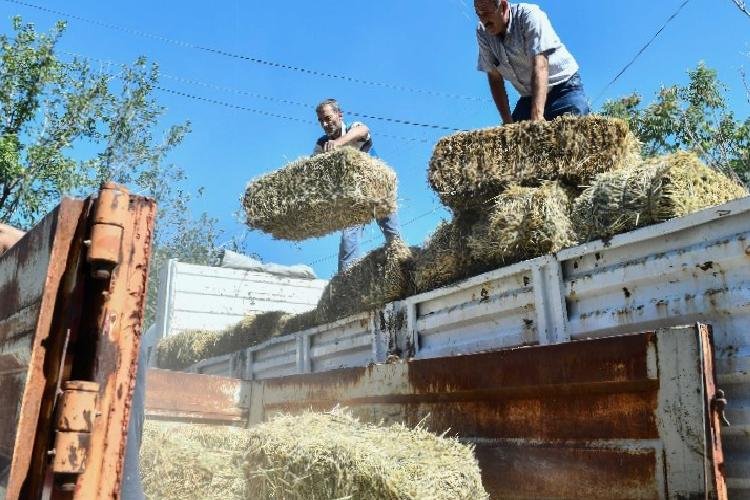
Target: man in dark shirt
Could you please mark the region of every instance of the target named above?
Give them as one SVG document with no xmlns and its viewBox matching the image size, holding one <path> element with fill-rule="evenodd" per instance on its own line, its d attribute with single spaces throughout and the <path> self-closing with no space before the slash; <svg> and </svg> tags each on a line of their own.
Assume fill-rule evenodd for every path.
<svg viewBox="0 0 750 500">
<path fill-rule="evenodd" d="M 352 147 L 376 157 L 372 139 L 369 129 L 366 125 L 360 122 L 354 122 L 349 126 L 343 121 L 343 114 L 338 103 L 335 99 L 327 99 L 319 104 L 316 108 L 317 119 L 325 133 L 317 140 L 313 151 L 313 155 L 335 150 L 340 147 Z M 345 271 L 360 255 L 360 242 L 364 233 L 365 225 L 343 229 L 339 248 L 338 265 L 339 272 Z M 399 226 L 396 214 L 394 213 L 376 220 L 388 243 L 399 236 Z"/>
</svg>

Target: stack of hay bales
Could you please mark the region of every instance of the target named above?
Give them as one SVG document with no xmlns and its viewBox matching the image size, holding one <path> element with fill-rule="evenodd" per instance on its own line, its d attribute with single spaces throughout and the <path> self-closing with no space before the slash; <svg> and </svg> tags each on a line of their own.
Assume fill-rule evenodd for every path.
<svg viewBox="0 0 750 500">
<path fill-rule="evenodd" d="M 554 252 L 575 244 L 577 240 L 570 221 L 571 198 L 579 193 L 578 186 L 590 182 L 596 174 L 628 167 L 640 159 L 640 145 L 624 121 L 596 116 L 584 117 L 565 116 L 548 122 L 524 122 L 501 127 L 460 133 L 441 139 L 436 146 L 429 166 L 429 182 L 444 204 L 454 212 L 453 220 L 440 226 L 427 242 L 416 263 L 415 280 L 418 291 L 423 292 L 489 269 Z"/>
<path fill-rule="evenodd" d="M 175 370 L 180 370 L 205 359 L 232 353 L 250 347 L 257 345 L 271 338 L 282 335 L 287 332 L 286 324 L 293 316 L 283 312 L 275 311 L 254 315 L 249 315 L 238 323 L 218 332 L 200 331 L 186 331 L 176 335 L 162 339 L 157 346 L 157 365 L 161 368 Z"/>
<path fill-rule="evenodd" d="M 605 238 L 643 226 L 658 223 L 748 195 L 747 189 L 721 173 L 706 166 L 694 153 L 681 152 L 647 160 L 631 168 L 600 174 L 575 202 L 572 219 L 579 238 L 583 241 Z"/>
<path fill-rule="evenodd" d="M 374 218 L 383 218 L 396 210 L 397 181 L 395 172 L 382 161 L 349 147 L 345 147 L 334 151 L 299 160 L 250 182 L 246 190 L 243 202 L 247 216 L 247 223 L 250 227 L 261 230 L 279 239 L 298 241 L 321 236 L 350 227 L 370 222 Z"/>
<path fill-rule="evenodd" d="M 294 500 L 348 498 L 367 500 L 393 499 L 485 499 L 489 497 L 482 487 L 480 471 L 471 447 L 460 443 L 454 438 L 435 436 L 422 427 L 411 429 L 401 424 L 385 427 L 363 423 L 342 411 L 336 410 L 328 414 L 306 413 L 299 416 L 282 416 L 250 429 L 250 446 L 246 458 L 251 490 L 258 493 L 259 498 Z"/>
<path fill-rule="evenodd" d="M 317 307 L 317 321 L 321 323 L 330 322 L 354 314 L 376 308 L 390 302 L 401 299 L 410 293 L 413 288 L 411 275 L 413 263 L 412 249 L 397 237 L 381 248 L 375 250 L 356 262 L 345 271 L 334 276 L 324 290 Z"/>
<path fill-rule="evenodd" d="M 625 121 L 597 116 L 579 117 L 564 116 L 551 121 L 523 122 L 500 127 L 464 132 L 442 138 L 435 147 L 429 166 L 429 182 L 445 205 L 456 211 L 479 207 L 483 208 L 510 185 L 537 186 L 544 180 L 559 180 L 571 186 L 586 184 L 598 173 L 619 169 L 640 159 L 640 145 Z"/>
<path fill-rule="evenodd" d="M 428 498 L 436 500 L 460 499 L 471 500 L 488 498 L 481 482 L 480 471 L 471 446 L 459 443 L 456 439 L 432 434 L 422 427 L 411 429 L 399 424 L 388 427 L 362 423 L 340 409 L 327 413 L 307 413 L 297 416 L 281 416 L 250 429 L 146 422 L 140 456 L 140 468 L 147 497 L 166 500 L 192 498 L 308 500 L 314 499 L 353 498 L 365 500 L 386 499 L 400 500 Z"/>
</svg>

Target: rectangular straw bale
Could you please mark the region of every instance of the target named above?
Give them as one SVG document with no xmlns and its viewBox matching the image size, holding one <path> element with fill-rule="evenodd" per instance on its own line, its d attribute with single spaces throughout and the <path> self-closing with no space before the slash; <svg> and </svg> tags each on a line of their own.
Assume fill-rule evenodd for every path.
<svg viewBox="0 0 750 500">
<path fill-rule="evenodd" d="M 387 303 L 407 296 L 413 289 L 411 274 L 412 250 L 407 244 L 397 237 L 387 245 L 371 252 L 343 272 L 334 276 L 324 290 L 317 307 L 319 322 L 331 322 L 361 312 L 379 307 Z"/>
<path fill-rule="evenodd" d="M 486 215 L 470 210 L 455 214 L 450 222 L 443 221 L 434 232 L 430 235 L 415 259 L 414 270 L 414 279 L 416 291 L 422 293 L 453 283 L 483 270 L 480 262 L 475 262 L 470 255 L 468 243 L 473 232 L 481 229 L 486 223 Z"/>
<path fill-rule="evenodd" d="M 296 314 L 288 319 L 284 325 L 282 331 L 284 335 L 300 332 L 315 327 L 321 323 L 317 309 L 315 309 L 302 313 Z"/>
<path fill-rule="evenodd" d="M 623 120 L 596 116 L 578 117 L 564 116 L 551 121 L 533 122 L 529 121 L 493 128 L 462 132 L 440 139 L 435 147 L 429 166 L 429 182 L 444 204 L 456 211 L 485 205 L 510 185 L 538 186 L 541 180 L 560 180 L 573 186 L 588 183 L 598 173 L 618 169 L 640 160 L 640 145 Z"/>
<path fill-rule="evenodd" d="M 705 165 L 695 153 L 679 152 L 674 154 L 649 159 L 633 167 L 614 172 L 600 174 L 575 202 L 572 217 L 574 228 L 582 242 L 602 238 L 606 238 L 644 226 L 661 222 L 748 195 L 747 189 L 725 175 Z"/>
<path fill-rule="evenodd" d="M 469 263 L 467 247 L 458 223 L 455 219 L 449 222 L 444 220 L 430 236 L 424 244 L 415 261 L 414 279 L 417 292 L 422 293 L 448 284 L 465 276 L 465 271 Z"/>
<path fill-rule="evenodd" d="M 278 170 L 251 181 L 247 187 L 243 202 L 249 227 L 268 233 L 278 239 L 297 241 L 318 237 L 387 216 L 396 210 L 397 181 L 395 172 L 382 161 L 349 147 L 345 147 L 334 151 L 295 161 Z"/>
<path fill-rule="evenodd" d="M 554 181 L 546 181 L 539 187 L 523 187 L 515 185 L 509 188 L 495 200 L 485 224 L 475 228 L 468 242 L 472 260 L 490 265 L 507 265 L 558 251 L 576 244 L 576 239 L 570 218 L 570 192 L 559 183 Z"/>
<path fill-rule="evenodd" d="M 186 331 L 179 334 L 162 339 L 157 346 L 157 363 L 160 368 L 179 370 L 206 359 L 232 353 L 261 343 L 273 337 L 282 335 L 285 323 L 293 316 L 283 312 L 275 311 L 254 315 L 249 315 L 238 323 L 218 332 L 200 331 Z"/>
<path fill-rule="evenodd" d="M 257 498 L 249 488 L 244 467 L 244 456 L 250 446 L 250 437 L 246 430 L 223 426 L 191 425 L 155 422 L 147 420 L 144 425 L 142 443 L 140 450 L 140 469 L 146 498 L 166 500 L 211 499 L 243 500 L 249 498 Z"/>
<path fill-rule="evenodd" d="M 455 438 L 431 434 L 422 426 L 413 429 L 399 423 L 391 426 L 375 425 L 361 422 L 342 410 L 322 414 L 308 412 L 297 416 L 280 416 L 249 429 L 250 443 L 246 457 L 250 489 L 263 499 L 295 500 L 320 499 L 397 500 L 429 499 L 434 500 L 481 500 L 489 498 L 481 483 L 480 470 L 471 445 L 462 444 Z"/>
</svg>

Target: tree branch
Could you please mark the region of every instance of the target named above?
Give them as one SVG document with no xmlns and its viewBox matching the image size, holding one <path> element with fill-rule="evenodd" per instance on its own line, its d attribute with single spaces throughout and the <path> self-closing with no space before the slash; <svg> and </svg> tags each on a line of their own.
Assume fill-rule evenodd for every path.
<svg viewBox="0 0 750 500">
<path fill-rule="evenodd" d="M 742 69 L 741 67 L 740 72 L 741 77 L 746 93 L 746 97 L 749 103 L 750 103 L 750 82 L 748 82 L 747 75 L 743 67 Z"/>
<path fill-rule="evenodd" d="M 733 3 L 739 8 L 741 12 L 745 13 L 749 18 L 750 16 L 750 11 L 746 4 L 744 0 L 732 0 Z"/>
</svg>

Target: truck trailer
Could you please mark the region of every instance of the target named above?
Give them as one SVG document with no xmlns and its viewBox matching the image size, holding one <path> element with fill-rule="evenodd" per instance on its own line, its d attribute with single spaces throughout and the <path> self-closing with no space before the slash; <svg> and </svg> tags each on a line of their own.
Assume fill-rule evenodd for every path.
<svg viewBox="0 0 750 500">
<path fill-rule="evenodd" d="M 750 341 L 747 330 L 750 301 L 750 199 L 741 199 L 674 220 L 491 271 L 448 286 L 195 365 L 185 373 L 150 368 L 147 379 L 146 414 L 151 419 L 248 427 L 278 413 L 347 406 L 361 419 L 426 423 L 433 432 L 447 432 L 475 445 L 485 487 L 492 497 L 627 498 L 750 497 Z M 110 183 L 88 200 L 67 199 L 0 259 L 0 498 L 117 498 L 121 487 L 123 457 L 141 330 L 154 204 Z"/>
</svg>

